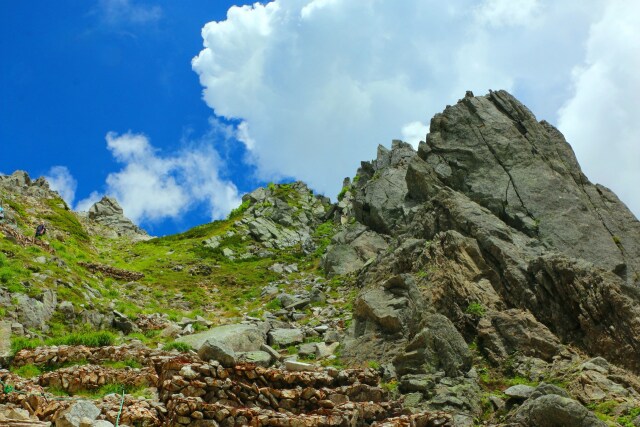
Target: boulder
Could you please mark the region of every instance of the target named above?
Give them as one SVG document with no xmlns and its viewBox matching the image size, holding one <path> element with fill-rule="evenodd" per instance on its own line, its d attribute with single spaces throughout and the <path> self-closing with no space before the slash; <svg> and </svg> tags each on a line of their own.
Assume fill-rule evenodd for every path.
<svg viewBox="0 0 640 427">
<path fill-rule="evenodd" d="M 340 340 L 340 334 L 335 330 L 330 329 L 325 332 L 323 336 L 324 341 L 329 344 L 339 342 Z"/>
<path fill-rule="evenodd" d="M 518 384 L 508 388 L 504 390 L 504 394 L 511 398 L 525 400 L 531 396 L 536 389 L 536 388 L 526 385 L 522 384 Z"/>
<path fill-rule="evenodd" d="M 277 345 L 281 347 L 285 347 L 302 343 L 304 340 L 304 332 L 300 329 L 290 329 L 278 328 L 276 329 L 272 329 L 268 334 L 268 339 L 269 345 Z"/>
<path fill-rule="evenodd" d="M 101 411 L 98 407 L 91 402 L 83 400 L 75 402 L 69 407 L 56 416 L 55 423 L 55 427 L 80 427 L 80 424 L 84 417 L 92 420 L 96 420 L 99 415 L 100 415 Z"/>
<path fill-rule="evenodd" d="M 231 324 L 212 328 L 206 331 L 178 338 L 176 341 L 188 344 L 198 352 L 203 343 L 211 338 L 225 345 L 236 352 L 254 351 L 260 349 L 261 345 L 265 343 L 265 337 L 263 333 L 257 326 L 246 324 Z"/>
<path fill-rule="evenodd" d="M 355 248 L 346 244 L 338 244 L 329 246 L 325 255 L 322 259 L 322 266 L 329 276 L 338 275 L 344 275 L 355 272 L 362 268 L 364 263 L 360 258 Z"/>
<path fill-rule="evenodd" d="M 520 407 L 512 418 L 512 421 L 523 427 L 554 427 L 561 426 L 584 427 L 607 427 L 606 423 L 600 420 L 586 408 L 578 402 L 572 399 L 553 394 L 541 396 L 535 399 L 529 399 Z"/>
<path fill-rule="evenodd" d="M 305 344 L 301 344 L 298 348 L 298 354 L 300 357 L 307 358 L 311 356 L 315 357 L 316 353 L 317 345 L 319 343 L 303 343 Z"/>
<path fill-rule="evenodd" d="M 294 360 L 286 360 L 285 363 L 285 368 L 288 370 L 293 371 L 297 371 L 301 372 L 306 371 L 313 371 L 316 369 L 315 365 Z"/>
<path fill-rule="evenodd" d="M 267 352 L 258 350 L 259 351 L 244 352 L 238 354 L 238 360 L 241 362 L 254 364 L 258 366 L 265 367 L 269 367 L 272 363 L 273 359 L 271 355 Z"/>
<path fill-rule="evenodd" d="M 198 350 L 198 355 L 203 361 L 216 360 L 224 367 L 234 367 L 237 362 L 237 357 L 234 351 L 223 343 L 212 338 L 209 338 L 202 344 Z"/>
<path fill-rule="evenodd" d="M 114 310 L 113 312 L 114 318 L 113 316 L 112 324 L 113 328 L 122 331 L 126 335 L 131 334 L 129 333 L 140 331 L 136 324 L 125 315 L 119 312 Z"/>
<path fill-rule="evenodd" d="M 177 325 L 172 323 L 168 325 L 160 331 L 160 336 L 162 337 L 169 338 L 173 338 L 177 337 L 180 333 L 182 329 Z"/>
<path fill-rule="evenodd" d="M 65 318 L 69 320 L 74 318 L 75 316 L 75 310 L 72 303 L 69 301 L 62 301 L 58 306 L 59 311 L 63 314 Z"/>
<path fill-rule="evenodd" d="M 336 342 L 329 344 L 322 342 L 316 344 L 315 355 L 315 359 L 321 359 L 326 358 L 334 354 L 340 344 Z"/>
<path fill-rule="evenodd" d="M 33 298 L 21 293 L 15 293 L 12 297 L 15 302 L 19 322 L 28 328 L 32 328 L 41 331 L 48 331 L 47 323 L 52 317 L 57 305 L 57 296 L 55 292 L 47 289 L 37 298 Z"/>
<path fill-rule="evenodd" d="M 0 321 L 0 368 L 8 368 L 9 361 L 12 355 L 11 346 L 11 323 L 6 321 Z"/>
<path fill-rule="evenodd" d="M 281 357 L 280 353 L 267 344 L 263 344 L 262 346 L 261 344 L 260 350 L 267 353 L 271 356 L 272 360 L 280 360 L 282 356 Z"/>
</svg>

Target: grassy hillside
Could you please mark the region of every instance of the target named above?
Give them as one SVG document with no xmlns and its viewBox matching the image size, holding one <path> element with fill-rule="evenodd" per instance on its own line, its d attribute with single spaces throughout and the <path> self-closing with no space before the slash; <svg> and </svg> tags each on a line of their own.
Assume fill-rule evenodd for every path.
<svg viewBox="0 0 640 427">
<path fill-rule="evenodd" d="M 97 225 L 71 211 L 59 197 L 37 198 L 5 191 L 1 194 L 2 203 L 9 214 L 3 230 L 13 227 L 25 239 L 0 238 L 0 290 L 9 300 L 21 293 L 40 300 L 46 289 L 54 290 L 60 302 L 67 301 L 73 304 L 74 313 L 80 314 L 90 310 L 105 313 L 115 309 L 133 320 L 143 314 L 166 313 L 173 322 L 185 317 L 201 316 L 214 323 L 226 323 L 244 315 L 259 317 L 267 310 L 276 311 L 280 308 L 272 296 L 261 297 L 261 290 L 270 283 L 284 292 L 309 289 L 312 282 L 324 281 L 319 266 L 319 261 L 333 231 L 332 221 L 324 222 L 312 232 L 314 250 L 305 252 L 299 244 L 284 248 L 264 247 L 246 232 L 246 225 L 241 223 L 251 209 L 250 203 L 246 202 L 226 219 L 199 226 L 180 234 L 136 242 L 125 237 L 107 238 Z M 60 338 L 74 331 L 86 333 L 94 329 L 85 323 L 80 315 L 70 318 L 56 309 L 46 332 L 35 330 L 26 332 L 29 336 L 53 339 Z M 286 202 L 294 214 L 302 208 L 301 196 L 289 185 L 271 185 L 269 190 L 272 202 L 261 202 L 260 210 L 277 199 Z M 89 271 L 85 263 L 92 263 L 144 274 L 143 278 L 133 281 L 115 279 L 107 274 Z M 2 304 L 0 319 L 15 321 L 18 317 L 14 304 Z M 36 225 L 45 220 L 49 230 L 40 243 L 31 237 Z M 276 263 L 295 266 L 297 270 L 290 273 L 275 272 L 271 267 Z M 155 332 L 144 336 L 133 334 L 137 338 L 153 343 L 161 340 Z M 331 281 L 334 298 L 342 297 L 337 290 L 343 282 L 339 279 Z M 213 248 L 202 243 L 214 237 L 220 246 Z M 225 256 L 226 249 L 233 251 L 234 256 Z"/>
</svg>

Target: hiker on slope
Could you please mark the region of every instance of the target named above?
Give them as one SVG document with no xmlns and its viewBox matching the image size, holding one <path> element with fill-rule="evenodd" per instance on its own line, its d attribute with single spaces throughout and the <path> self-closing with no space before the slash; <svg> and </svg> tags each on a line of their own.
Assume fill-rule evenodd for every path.
<svg viewBox="0 0 640 427">
<path fill-rule="evenodd" d="M 43 236 L 46 232 L 46 227 L 44 223 L 42 223 L 37 226 L 35 236 L 37 238 Z"/>
</svg>

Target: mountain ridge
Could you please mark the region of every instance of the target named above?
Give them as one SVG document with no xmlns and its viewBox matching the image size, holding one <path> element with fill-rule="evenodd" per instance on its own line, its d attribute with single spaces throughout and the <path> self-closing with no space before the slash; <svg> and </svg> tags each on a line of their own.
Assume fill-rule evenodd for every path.
<svg viewBox="0 0 640 427">
<path fill-rule="evenodd" d="M 347 179 L 336 203 L 315 194 L 303 183 L 273 184 L 244 195 L 242 204 L 224 220 L 199 226 L 180 234 L 150 239 L 123 218 L 116 201 L 105 199 L 92 215 L 78 216 L 40 179 L 33 181 L 22 171 L 0 179 L 0 192 L 13 233 L 0 242 L 1 330 L 12 337 L 15 350 L 4 355 L 13 372 L 0 371 L 3 382 L 28 366 L 38 368 L 38 352 L 58 359 L 77 351 L 98 364 L 100 350 L 46 347 L 42 344 L 85 343 L 93 333 L 109 332 L 108 344 L 120 343 L 115 352 L 136 355 L 127 345 L 188 349 L 183 344 L 188 340 L 198 354 L 154 354 L 155 373 L 177 391 L 148 397 L 155 415 L 127 420 L 158 425 L 262 425 L 275 420 L 272 405 L 283 407 L 286 419 L 306 425 L 582 425 L 640 425 L 640 223 L 612 191 L 588 181 L 563 135 L 503 90 L 481 96 L 467 95 L 432 118 L 429 133 L 417 149 L 397 139 L 389 149 L 379 146 L 376 160 L 362 163 L 353 179 Z M 285 375 L 293 369 L 319 369 L 301 380 L 312 384 L 305 399 L 275 381 L 257 384 L 232 374 L 231 389 L 271 387 L 245 396 L 234 392 L 235 404 L 211 382 L 200 395 L 198 387 L 218 375 L 202 365 L 211 356 L 231 372 L 249 366 L 274 366 L 273 375 Z M 338 372 L 362 394 L 335 388 L 324 414 L 310 396 L 322 395 L 321 374 Z M 42 217 L 50 224 L 44 243 L 29 236 Z M 110 403 L 94 397 L 102 418 L 113 422 Z M 55 421 L 66 410 L 63 404 L 44 418 Z M 359 405 L 367 401 L 376 402 L 377 417 Z M 231 415 L 231 407 L 259 409 Z M 97 211 L 107 211 L 106 220 L 98 221 Z M 365 371 L 345 371 L 345 366 L 359 366 Z M 314 416 L 335 416 L 335 424 Z M 92 365 L 83 375 L 103 369 Z M 20 379 L 26 388 L 36 385 Z"/>
</svg>

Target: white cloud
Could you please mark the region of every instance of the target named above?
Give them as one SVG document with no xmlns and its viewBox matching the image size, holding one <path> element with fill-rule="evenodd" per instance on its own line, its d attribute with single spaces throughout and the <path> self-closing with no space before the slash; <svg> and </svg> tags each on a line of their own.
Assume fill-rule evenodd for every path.
<svg viewBox="0 0 640 427">
<path fill-rule="evenodd" d="M 89 210 L 91 206 L 100 200 L 104 195 L 96 191 L 92 191 L 90 195 L 83 199 L 77 202 L 75 209 L 76 211 L 85 212 Z"/>
<path fill-rule="evenodd" d="M 77 187 L 77 181 L 73 177 L 67 167 L 63 166 L 53 166 L 45 176 L 45 178 L 48 182 L 51 189 L 57 192 L 68 205 L 72 206 L 74 200 Z"/>
<path fill-rule="evenodd" d="M 255 140 L 251 136 L 249 130 L 249 126 L 246 121 L 242 121 L 237 127 L 237 131 L 235 136 L 237 140 L 241 141 L 245 145 L 248 150 L 252 150 L 255 146 Z"/>
<path fill-rule="evenodd" d="M 119 135 L 110 131 L 106 136 L 107 146 L 116 160 L 124 165 L 120 171 L 109 174 L 106 179 L 107 189 L 106 193 L 115 196 L 123 208 L 125 215 L 137 223 L 144 222 L 152 223 L 169 218 L 177 218 L 198 203 L 206 203 L 212 219 L 219 219 L 240 203 L 236 186 L 220 178 L 221 161 L 214 149 L 206 145 L 187 147 L 175 155 L 164 156 L 153 147 L 145 135 L 130 133 Z M 87 210 L 101 195 L 94 192 L 91 196 L 78 204 L 78 209 Z"/>
<path fill-rule="evenodd" d="M 427 123 L 434 114 L 463 96 L 467 89 L 481 95 L 491 89 L 509 89 L 543 119 L 555 122 L 557 112 L 571 94 L 572 69 L 583 61 L 591 23 L 599 20 L 606 0 L 591 0 L 586 8 L 583 0 L 554 1 L 550 0 L 464 0 L 448 1 L 424 0 L 357 2 L 346 0 L 276 0 L 271 3 L 231 8 L 225 21 L 207 23 L 202 31 L 205 47 L 191 63 L 204 88 L 204 100 L 220 116 L 241 120 L 236 135 L 246 146 L 260 178 L 270 180 L 291 176 L 305 181 L 321 192 L 336 194 L 345 176 L 353 175 L 361 160 L 374 157 L 377 144 L 389 145 L 390 141 L 399 137 L 416 140 L 424 130 L 416 123 Z"/>
<path fill-rule="evenodd" d="M 592 25 L 588 39 L 586 61 L 574 69 L 573 81 L 575 93 L 560 111 L 559 126 L 575 150 L 585 172 L 592 181 L 603 183 L 613 189 L 619 196 L 640 217 L 640 194 L 637 189 L 640 184 L 640 105 L 636 97 L 640 90 L 640 5 L 636 0 L 615 0 L 609 2 L 602 18 Z"/>
<path fill-rule="evenodd" d="M 156 22 L 162 18 L 162 8 L 159 6 L 151 6 L 136 4 L 130 0 L 100 0 L 100 5 L 103 19 L 107 24 L 116 26 L 124 24 L 146 24 Z"/>
<path fill-rule="evenodd" d="M 425 141 L 427 133 L 429 129 L 427 125 L 419 121 L 414 121 L 403 126 L 401 130 L 402 139 L 417 148 L 420 141 Z"/>
<path fill-rule="evenodd" d="M 534 20 L 534 16 L 540 7 L 540 0 L 487 0 L 478 7 L 478 17 L 481 21 L 497 27 L 502 26 L 507 26 L 530 25 Z"/>
<path fill-rule="evenodd" d="M 116 132 L 109 132 L 106 137 L 107 143 L 107 147 L 112 153 L 115 159 L 121 162 L 139 162 L 145 159 L 154 157 L 154 151 L 145 135 L 128 133 L 119 137 Z"/>
</svg>

